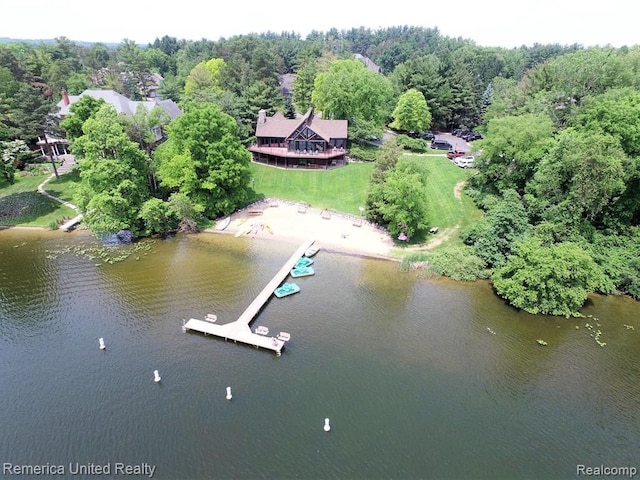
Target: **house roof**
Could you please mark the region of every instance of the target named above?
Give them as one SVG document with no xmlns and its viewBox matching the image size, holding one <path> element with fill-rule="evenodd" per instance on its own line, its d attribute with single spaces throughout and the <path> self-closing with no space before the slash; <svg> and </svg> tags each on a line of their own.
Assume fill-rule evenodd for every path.
<svg viewBox="0 0 640 480">
<path fill-rule="evenodd" d="M 305 122 L 309 128 L 326 140 L 334 138 L 347 138 L 347 128 L 348 124 L 347 120 L 330 120 L 322 119 L 313 114 L 313 110 L 311 108 L 302 118 L 290 119 L 286 118 L 281 112 L 277 112 L 271 117 L 265 117 L 264 123 L 257 122 L 256 131 L 256 137 L 265 137 L 286 138 L 290 137 L 295 130 Z"/>
<path fill-rule="evenodd" d="M 363 62 L 367 68 L 377 73 L 381 73 L 381 67 L 380 67 L 374 63 L 371 59 L 358 53 L 356 53 L 355 55 L 354 53 L 354 58 Z"/>
<path fill-rule="evenodd" d="M 89 89 L 83 92 L 79 95 L 69 95 L 69 105 L 65 105 L 63 99 L 57 104 L 59 116 L 67 116 L 70 112 L 69 107 L 83 96 L 87 95 L 97 99 L 102 99 L 107 103 L 115 107 L 117 112 L 127 115 L 133 115 L 137 108 L 141 103 L 147 110 L 151 110 L 153 107 L 158 106 L 165 110 L 171 119 L 175 118 L 182 113 L 178 106 L 171 100 L 135 101 L 129 99 L 113 90 Z"/>
</svg>

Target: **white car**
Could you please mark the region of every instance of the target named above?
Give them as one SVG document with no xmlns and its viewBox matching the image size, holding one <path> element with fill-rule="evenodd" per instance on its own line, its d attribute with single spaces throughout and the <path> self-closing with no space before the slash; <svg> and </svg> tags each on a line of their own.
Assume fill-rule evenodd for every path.
<svg viewBox="0 0 640 480">
<path fill-rule="evenodd" d="M 474 156 L 460 156 L 462 157 L 458 157 L 453 160 L 455 164 L 462 168 L 472 168 L 474 163 Z"/>
</svg>

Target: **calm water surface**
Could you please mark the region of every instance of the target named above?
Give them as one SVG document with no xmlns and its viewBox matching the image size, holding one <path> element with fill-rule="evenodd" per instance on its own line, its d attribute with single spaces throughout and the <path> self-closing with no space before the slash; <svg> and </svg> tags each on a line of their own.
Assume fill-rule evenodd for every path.
<svg viewBox="0 0 640 480">
<path fill-rule="evenodd" d="M 219 324 L 235 320 L 298 246 L 208 234 L 153 242 L 113 265 L 89 256 L 97 243 L 85 234 L 0 230 L 0 426 L 0 462 L 24 465 L 115 464 L 151 464 L 158 479 L 379 479 L 516 479 L 575 478 L 577 464 L 640 467 L 640 318 L 637 302 L 625 298 L 593 297 L 583 311 L 583 320 L 529 316 L 505 306 L 486 283 L 462 284 L 441 280 L 426 280 L 400 271 L 395 263 L 320 252 L 315 258 L 316 276 L 297 279 L 302 293 L 270 302 L 253 324 L 291 333 L 292 338 L 282 356 L 181 330 L 182 319 L 217 313 Z M 323 432 L 324 417 L 331 418 L 332 432 Z M 104 337 L 108 350 L 98 350 L 98 337 Z M 226 386 L 232 386 L 233 400 L 225 400 Z M 158 369 L 163 382 L 153 383 L 154 369 Z M 549 346 L 538 346 L 536 339 L 544 339 Z"/>
</svg>

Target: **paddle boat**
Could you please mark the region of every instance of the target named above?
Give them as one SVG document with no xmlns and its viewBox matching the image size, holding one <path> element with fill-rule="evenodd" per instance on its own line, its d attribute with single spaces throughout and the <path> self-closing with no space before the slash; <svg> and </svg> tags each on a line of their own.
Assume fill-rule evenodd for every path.
<svg viewBox="0 0 640 480">
<path fill-rule="evenodd" d="M 277 335 L 277 339 L 281 340 L 282 341 L 289 341 L 291 337 L 289 333 L 285 332 L 281 332 Z"/>
<path fill-rule="evenodd" d="M 274 293 L 276 297 L 280 298 L 300 292 L 300 288 L 297 284 L 293 283 L 284 283 L 283 285 L 275 289 Z"/>
<path fill-rule="evenodd" d="M 295 268 L 303 267 L 307 267 L 314 263 L 315 262 L 311 259 L 307 257 L 301 257 L 301 258 L 297 260 L 295 264 Z"/>
<path fill-rule="evenodd" d="M 263 326 L 259 326 L 255 329 L 255 333 L 261 335 L 268 335 L 269 331 L 268 327 Z"/>
<path fill-rule="evenodd" d="M 315 273 L 312 267 L 308 266 L 302 266 L 300 267 L 295 267 L 295 268 L 291 270 L 290 275 L 295 278 L 300 277 L 314 275 Z"/>
</svg>

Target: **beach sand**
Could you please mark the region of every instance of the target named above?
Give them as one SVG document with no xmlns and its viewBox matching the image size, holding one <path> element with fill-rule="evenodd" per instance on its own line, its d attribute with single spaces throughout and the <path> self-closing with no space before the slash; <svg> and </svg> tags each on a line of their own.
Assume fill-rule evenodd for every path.
<svg viewBox="0 0 640 480">
<path fill-rule="evenodd" d="M 207 232 L 238 235 L 275 240 L 298 244 L 306 239 L 314 239 L 317 247 L 324 250 L 380 258 L 392 258 L 393 241 L 387 232 L 355 216 L 332 212 L 279 200 L 271 199 L 252 204 L 246 208 L 233 214 L 229 226 L 223 231 L 207 228 Z"/>
</svg>

